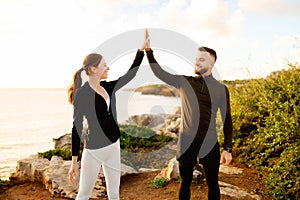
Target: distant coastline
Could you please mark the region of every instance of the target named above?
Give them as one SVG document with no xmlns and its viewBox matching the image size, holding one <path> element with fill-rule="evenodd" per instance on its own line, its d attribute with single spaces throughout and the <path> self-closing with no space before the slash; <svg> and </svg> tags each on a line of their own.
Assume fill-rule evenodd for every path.
<svg viewBox="0 0 300 200">
<path fill-rule="evenodd" d="M 151 84 L 143 86 L 142 86 L 135 88 L 127 88 L 122 90 L 127 91 L 139 92 L 143 95 L 154 95 L 170 97 L 179 97 L 179 93 L 177 89 L 169 85 L 165 84 Z M 248 82 L 250 81 L 248 80 L 223 80 L 225 81 L 220 81 L 227 85 L 234 86 L 239 86 Z"/>
<path fill-rule="evenodd" d="M 128 91 L 141 92 L 142 95 L 156 95 L 161 96 L 174 97 L 178 97 L 179 95 L 179 94 L 176 88 L 173 87 L 165 84 L 152 84 L 148 85 L 142 86 L 135 88 L 128 88 L 123 90 Z"/>
</svg>

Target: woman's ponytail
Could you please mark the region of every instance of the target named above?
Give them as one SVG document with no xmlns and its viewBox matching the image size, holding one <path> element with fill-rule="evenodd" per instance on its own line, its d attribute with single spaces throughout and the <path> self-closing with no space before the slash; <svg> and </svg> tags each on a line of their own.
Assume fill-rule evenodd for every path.
<svg viewBox="0 0 300 200">
<path fill-rule="evenodd" d="M 73 103 L 74 97 L 73 95 L 76 89 L 81 87 L 82 83 L 81 72 L 84 71 L 85 71 L 88 76 L 89 74 L 89 67 L 93 66 L 97 67 L 101 61 L 103 56 L 97 53 L 92 53 L 88 55 L 87 55 L 84 60 L 83 63 L 82 68 L 80 69 L 74 74 L 72 83 L 70 87 L 68 89 L 68 100 L 72 105 Z"/>
<path fill-rule="evenodd" d="M 74 93 L 77 88 L 81 87 L 82 83 L 81 73 L 83 70 L 83 68 L 82 68 L 75 72 L 75 73 L 73 77 L 72 83 L 68 89 L 68 99 L 69 103 L 73 104 L 74 97 Z"/>
</svg>

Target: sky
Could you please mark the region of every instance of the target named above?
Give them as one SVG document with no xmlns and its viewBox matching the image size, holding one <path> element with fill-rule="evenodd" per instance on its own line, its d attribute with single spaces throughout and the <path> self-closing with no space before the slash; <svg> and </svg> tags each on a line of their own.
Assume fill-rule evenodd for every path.
<svg viewBox="0 0 300 200">
<path fill-rule="evenodd" d="M 23 87 L 54 88 L 67 88 L 71 82 L 74 72 L 81 67 L 84 57 L 91 52 L 98 46 L 113 37 L 128 31 L 139 29 L 150 28 L 166 29 L 180 33 L 191 39 L 201 46 L 207 46 L 217 50 L 218 59 L 215 65 L 220 79 L 229 80 L 266 77 L 270 72 L 286 68 L 288 63 L 295 63 L 300 61 L 300 1 L 296 0 L 161 0 L 41 0 L 0 0 L 0 88 Z M 125 66 L 129 67 L 134 57 L 134 52 L 130 52 L 112 63 L 108 63 L 111 69 L 109 75 L 117 77 L 122 75 Z M 172 69 L 173 65 L 178 64 L 180 59 L 164 52 L 155 51 L 158 62 Z M 192 73 L 192 65 L 182 62 L 186 66 L 178 69 L 177 73 Z M 142 43 L 143 35 L 135 39 Z M 143 59 L 143 65 L 147 65 L 147 60 Z"/>
</svg>

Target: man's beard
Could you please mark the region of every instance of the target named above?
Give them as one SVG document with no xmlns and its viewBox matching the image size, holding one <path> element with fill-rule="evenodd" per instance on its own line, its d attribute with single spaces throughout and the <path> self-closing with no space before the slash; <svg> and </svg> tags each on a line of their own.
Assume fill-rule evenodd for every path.
<svg viewBox="0 0 300 200">
<path fill-rule="evenodd" d="M 199 69 L 196 69 L 194 70 L 195 74 L 200 75 L 202 75 L 208 71 L 207 69 L 203 69 L 197 70 Z"/>
</svg>

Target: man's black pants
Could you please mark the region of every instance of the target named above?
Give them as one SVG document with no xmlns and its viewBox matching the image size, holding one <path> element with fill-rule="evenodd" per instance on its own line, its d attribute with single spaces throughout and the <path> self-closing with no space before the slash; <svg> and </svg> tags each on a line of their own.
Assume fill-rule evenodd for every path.
<svg viewBox="0 0 300 200">
<path fill-rule="evenodd" d="M 193 142 L 186 152 L 178 159 L 179 163 L 179 168 L 181 179 L 181 184 L 179 194 L 179 200 L 190 200 L 190 188 L 193 177 L 193 171 L 194 167 L 197 162 L 197 158 L 202 142 L 195 140 Z M 216 142 L 211 151 L 204 157 L 200 159 L 200 164 L 202 164 L 204 169 L 209 191 L 208 192 L 208 200 L 220 200 L 220 190 L 218 182 L 218 177 L 220 162 L 220 151 L 218 142 Z"/>
</svg>

